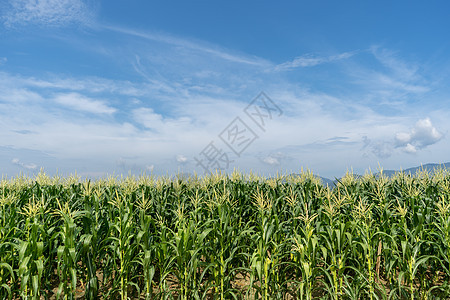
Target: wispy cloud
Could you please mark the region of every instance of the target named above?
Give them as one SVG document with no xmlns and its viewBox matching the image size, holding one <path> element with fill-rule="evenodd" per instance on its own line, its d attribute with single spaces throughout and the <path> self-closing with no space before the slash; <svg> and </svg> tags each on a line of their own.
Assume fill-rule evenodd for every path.
<svg viewBox="0 0 450 300">
<path fill-rule="evenodd" d="M 366 60 L 361 63 L 352 62 L 345 66 L 347 76 L 349 77 L 348 82 L 353 82 L 354 86 L 365 93 L 364 99 L 374 105 L 378 105 L 382 107 L 404 111 L 408 109 L 410 103 L 414 101 L 415 97 L 425 94 L 433 89 L 433 83 L 428 80 L 421 64 L 413 60 L 408 60 L 392 51 L 378 46 L 373 46 L 365 51 L 361 52 L 361 58 Z M 351 80 L 352 76 L 355 79 Z"/>
<path fill-rule="evenodd" d="M 0 57 L 0 66 L 6 63 L 7 62 L 7 58 L 5 57 Z"/>
<path fill-rule="evenodd" d="M 103 101 L 92 99 L 77 93 L 68 93 L 66 94 L 59 94 L 54 97 L 54 101 L 59 104 L 75 110 L 91 113 L 98 114 L 113 114 L 116 110 L 116 109 L 108 105 Z"/>
<path fill-rule="evenodd" d="M 17 158 L 14 158 L 10 161 L 15 165 L 17 165 L 25 169 L 29 170 L 33 170 L 37 169 L 38 166 L 36 164 L 32 163 L 25 163 L 21 161 Z"/>
<path fill-rule="evenodd" d="M 374 78 L 378 85 L 383 87 L 385 91 L 389 89 L 401 91 L 408 93 L 418 94 L 428 92 L 430 87 L 420 84 L 414 84 L 413 82 L 409 82 L 397 76 L 391 76 L 381 73 L 377 73 L 379 74 L 374 74 Z"/>
<path fill-rule="evenodd" d="M 398 54 L 391 50 L 384 48 L 375 45 L 375 46 L 370 47 L 370 51 L 377 60 L 395 75 L 400 77 L 407 81 L 423 79 L 418 73 L 419 69 L 419 66 L 413 62 L 406 62 L 401 59 Z"/>
<path fill-rule="evenodd" d="M 82 93 L 109 93 L 119 95 L 132 96 L 137 97 L 147 93 L 146 91 L 155 89 L 155 87 L 141 84 L 137 82 L 132 82 L 124 80 L 114 80 L 102 77 L 89 76 L 81 77 L 70 77 L 59 74 L 48 74 L 39 78 L 33 77 L 27 77 L 0 71 L 0 85 L 9 88 L 15 87 L 16 88 L 25 90 L 36 89 L 46 89 L 54 91 L 66 91 Z"/>
<path fill-rule="evenodd" d="M 291 61 L 285 62 L 274 67 L 274 71 L 284 71 L 291 70 L 297 68 L 311 67 L 326 63 L 329 63 L 341 60 L 350 58 L 356 54 L 356 52 L 345 52 L 340 54 L 330 56 L 322 57 L 311 54 L 307 54 L 302 56 L 297 57 Z"/>
<path fill-rule="evenodd" d="M 213 45 L 208 45 L 204 42 L 189 40 L 190 39 L 181 38 L 168 34 L 157 33 L 138 31 L 133 29 L 122 27 L 108 25 L 104 25 L 103 28 L 113 31 L 149 40 L 160 42 L 187 49 L 196 50 L 203 53 L 208 54 L 227 61 L 256 66 L 267 66 L 271 64 L 270 62 L 261 58 L 244 55 L 240 55 Z"/>
<path fill-rule="evenodd" d="M 36 133 L 36 132 L 29 130 L 13 130 L 13 132 L 18 133 L 24 135 L 26 135 Z"/>
<path fill-rule="evenodd" d="M 5 6 L 6 8 L 2 18 L 4 25 L 8 27 L 11 27 L 23 25 L 38 25 L 55 27 L 64 26 L 70 24 L 88 24 L 93 21 L 94 11 L 94 7 L 83 0 L 9 0 Z"/>
<path fill-rule="evenodd" d="M 366 136 L 363 136 L 362 140 L 363 144 L 362 151 L 368 150 L 374 155 L 378 158 L 384 159 L 388 158 L 392 155 L 394 150 L 394 146 L 392 142 L 384 140 L 376 140 L 374 141 Z M 363 156 L 369 156 L 367 152 L 364 152 Z"/>
</svg>

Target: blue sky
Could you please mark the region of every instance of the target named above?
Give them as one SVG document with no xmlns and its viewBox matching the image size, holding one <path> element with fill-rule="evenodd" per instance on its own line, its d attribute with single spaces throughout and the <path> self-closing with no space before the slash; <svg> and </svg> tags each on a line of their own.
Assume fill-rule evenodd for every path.
<svg viewBox="0 0 450 300">
<path fill-rule="evenodd" d="M 137 173 L 172 174 L 179 171 L 203 173 L 205 163 L 210 170 L 218 166 L 228 173 L 234 169 L 269 174 L 280 172 L 297 172 L 303 167 L 325 177 L 341 176 L 348 168 L 360 173 L 370 168 L 400 169 L 431 162 L 449 162 L 450 62 L 450 4 L 446 1 L 146 1 L 52 0 L 5 0 L 0 3 L 0 172 L 11 177 L 21 173 L 34 174 L 42 168 L 49 173 L 66 174 L 76 172 L 83 176 L 102 176 L 106 174 Z"/>
</svg>

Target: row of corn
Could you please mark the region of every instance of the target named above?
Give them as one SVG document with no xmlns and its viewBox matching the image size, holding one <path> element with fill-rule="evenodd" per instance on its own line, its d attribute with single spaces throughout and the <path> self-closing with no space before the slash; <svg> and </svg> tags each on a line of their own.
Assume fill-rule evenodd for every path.
<svg viewBox="0 0 450 300">
<path fill-rule="evenodd" d="M 174 178 L 146 176 L 121 178 L 113 177 L 91 181 L 75 177 L 48 177 L 42 172 L 33 178 L 21 176 L 0 181 L 0 299 L 323 299 L 450 299 L 450 175 L 444 169 L 433 173 L 421 172 L 413 176 L 401 173 L 389 178 L 382 174 L 359 176 L 348 174 L 337 182 L 334 188 L 323 186 L 318 178 L 306 172 L 298 176 L 280 176 L 268 179 L 236 172 L 228 176 L 217 174 L 206 177 Z"/>
</svg>

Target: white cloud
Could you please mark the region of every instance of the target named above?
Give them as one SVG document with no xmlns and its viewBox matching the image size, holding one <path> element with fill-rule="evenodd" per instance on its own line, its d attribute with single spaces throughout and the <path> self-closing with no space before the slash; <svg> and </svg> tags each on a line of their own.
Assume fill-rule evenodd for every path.
<svg viewBox="0 0 450 300">
<path fill-rule="evenodd" d="M 391 123 L 384 131 L 378 138 L 370 139 L 366 136 L 363 137 L 363 150 L 367 149 L 371 151 L 376 157 L 385 159 L 402 152 L 410 154 L 414 154 L 418 153 L 423 149 L 438 142 L 443 138 L 443 134 L 436 129 L 432 124 L 429 118 L 425 118 L 418 121 L 413 128 L 406 132 L 398 130 L 399 124 Z M 389 137 L 392 133 L 393 138 Z"/>
<path fill-rule="evenodd" d="M 133 112 L 134 118 L 137 122 L 143 125 L 148 128 L 158 130 L 162 129 L 164 127 L 164 123 L 163 116 L 160 114 L 155 113 L 153 109 L 149 108 L 138 108 L 140 109 L 135 109 Z"/>
<path fill-rule="evenodd" d="M 8 4 L 9 8 L 3 15 L 2 18 L 5 26 L 12 27 L 12 26 L 21 25 L 34 24 L 48 26 L 63 26 L 69 24 L 87 24 L 91 22 L 93 17 L 94 11 L 93 7 L 85 1 L 79 0 L 9 0 Z"/>
<path fill-rule="evenodd" d="M 120 32 L 129 34 L 121 37 L 128 41 L 127 45 L 111 44 L 110 55 L 101 59 L 117 59 L 110 68 L 122 71 L 133 82 L 88 76 L 70 77 L 36 71 L 37 77 L 28 77 L 0 72 L 0 143 L 42 151 L 58 158 L 64 165 L 69 160 L 77 160 L 70 166 L 82 166 L 88 171 L 107 170 L 110 165 L 128 170 L 156 170 L 163 173 L 170 168 L 189 167 L 192 158 L 222 131 L 235 116 L 246 117 L 243 110 L 262 87 L 283 111 L 283 117 L 268 124 L 266 132 L 257 131 L 260 137 L 247 151 L 245 155 L 235 159 L 234 166 L 256 166 L 266 170 L 296 168 L 307 162 L 313 170 L 327 171 L 342 170 L 359 159 L 362 135 L 370 136 L 372 140 L 367 148 L 385 161 L 389 159 L 418 158 L 422 152 L 416 136 L 404 128 L 406 114 L 400 115 L 396 112 L 376 111 L 381 101 L 374 106 L 365 102 L 366 95 L 375 89 L 374 97 L 382 95 L 390 105 L 397 94 L 427 92 L 415 75 L 408 75 L 409 80 L 401 79 L 401 64 L 385 59 L 380 73 L 368 68 L 361 72 L 361 82 L 353 82 L 353 66 L 360 66 L 366 52 L 356 59 L 348 59 L 330 69 L 334 79 L 319 86 L 312 82 L 306 82 L 301 78 L 311 73 L 315 79 L 324 72 L 322 68 L 299 69 L 351 58 L 354 52 L 325 57 L 305 55 L 275 67 L 279 70 L 298 69 L 299 80 L 291 81 L 282 73 L 260 71 L 275 69 L 273 63 L 203 43 L 164 35 L 114 30 L 120 44 Z M 331 86 L 340 86 L 341 93 L 327 87 L 328 82 Z M 403 146 L 395 148 L 395 133 Z M 292 144 L 300 146 L 284 151 L 283 147 Z M 76 114 L 64 108 L 91 113 Z M 44 161 L 23 156 L 28 161 Z M 32 134 L 25 135 L 18 133 L 32 130 Z M 360 164 L 366 166 L 368 159 L 364 158 Z M 370 63 L 374 62 L 373 55 L 369 53 Z M 418 155 L 402 155 L 402 151 Z M 282 150 L 285 155 L 277 154 L 277 150 Z M 106 99 L 114 99 L 114 105 Z M 128 63 L 128 69 L 122 67 Z"/>
<path fill-rule="evenodd" d="M 416 153 L 417 151 L 434 144 L 438 142 L 443 138 L 443 134 L 438 131 L 432 124 L 430 118 L 426 118 L 418 121 L 412 129 L 408 132 L 400 132 L 396 134 L 395 139 L 395 146 L 402 149 L 408 153 Z"/>
<path fill-rule="evenodd" d="M 189 160 L 188 159 L 186 156 L 179 154 L 181 155 L 177 155 L 176 158 L 177 162 L 180 163 L 184 164 L 185 163 Z"/>
<path fill-rule="evenodd" d="M 3 63 L 4 65 L 7 61 L 7 58 L 5 57 L 0 57 L 0 67 Z"/>
<path fill-rule="evenodd" d="M 408 143 L 411 139 L 411 135 L 410 133 L 400 132 L 398 133 L 397 133 L 395 138 L 397 142 L 401 145 L 404 145 Z"/>
<path fill-rule="evenodd" d="M 315 56 L 311 54 L 307 54 L 302 56 L 297 57 L 291 61 L 285 62 L 276 66 L 275 67 L 275 71 L 283 71 L 290 70 L 296 68 L 310 67 L 326 63 L 330 63 L 332 62 L 349 58 L 356 54 L 354 52 L 345 52 L 340 54 L 324 57 Z"/>
<path fill-rule="evenodd" d="M 40 94 L 33 91 L 29 91 L 28 89 L 13 88 L 9 87 L 5 84 L 0 83 L 0 87 L 2 88 L 2 93 L 0 93 L 0 100 L 1 100 L 7 103 L 37 103 L 41 102 L 43 98 Z"/>
<path fill-rule="evenodd" d="M 37 169 L 38 166 L 36 164 L 32 163 L 25 163 L 21 162 L 18 158 L 14 158 L 10 161 L 15 165 L 17 165 L 25 169 L 29 170 L 33 170 Z"/>
<path fill-rule="evenodd" d="M 174 118 L 167 118 L 160 114 L 154 112 L 153 108 L 139 108 L 133 110 L 133 116 L 135 121 L 140 124 L 149 129 L 154 130 L 158 133 L 162 133 L 166 132 L 170 133 L 174 137 L 180 131 L 185 131 L 190 124 L 190 119 L 186 117 Z"/>
<path fill-rule="evenodd" d="M 270 156 L 268 156 L 263 159 L 263 162 L 269 165 L 279 165 L 280 163 L 278 159 L 274 157 Z"/>
<path fill-rule="evenodd" d="M 61 105 L 65 106 L 72 109 L 85 112 L 97 114 L 113 114 L 116 110 L 116 109 L 107 105 L 104 101 L 96 100 L 87 97 L 77 93 L 68 93 L 66 94 L 59 94 L 54 97 L 54 101 Z"/>
<path fill-rule="evenodd" d="M 259 156 L 260 161 L 265 164 L 271 166 L 285 166 L 291 164 L 295 159 L 286 153 L 288 152 L 293 153 L 297 152 L 297 153 L 302 151 L 302 146 L 296 145 L 291 145 L 289 146 L 281 147 L 281 149 L 276 149 L 278 150 L 273 149 L 270 153 Z M 272 137 L 267 137 L 270 141 L 274 138 Z M 261 136 L 262 140 L 266 137 Z"/>
<path fill-rule="evenodd" d="M 30 170 L 33 170 L 37 168 L 37 165 L 33 163 L 28 163 L 30 164 L 24 164 L 23 167 Z"/>
<path fill-rule="evenodd" d="M 408 153 L 413 154 L 417 152 L 417 151 L 416 147 L 412 145 L 409 143 L 407 143 L 407 144 L 404 148 L 403 150 Z"/>
</svg>

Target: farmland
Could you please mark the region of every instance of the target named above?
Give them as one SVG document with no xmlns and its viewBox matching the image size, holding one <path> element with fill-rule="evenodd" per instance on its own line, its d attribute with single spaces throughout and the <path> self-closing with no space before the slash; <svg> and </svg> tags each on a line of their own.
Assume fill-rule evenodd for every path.
<svg viewBox="0 0 450 300">
<path fill-rule="evenodd" d="M 323 186 L 318 178 L 307 172 L 297 176 L 264 179 L 252 174 L 215 175 L 185 179 L 147 176 L 83 180 L 75 176 L 63 177 L 48 177 L 42 172 L 34 178 L 22 177 L 1 180 L 0 189 L 0 298 L 5 299 L 140 299 L 429 299 L 450 298 L 450 174 L 442 170 L 432 174 L 420 171 L 415 177 L 400 172 L 392 177 L 368 174 L 359 178 L 347 173 L 333 189 Z"/>
</svg>

